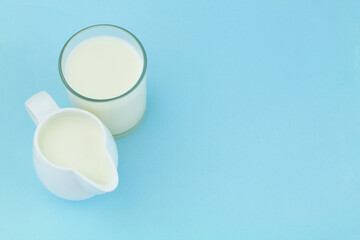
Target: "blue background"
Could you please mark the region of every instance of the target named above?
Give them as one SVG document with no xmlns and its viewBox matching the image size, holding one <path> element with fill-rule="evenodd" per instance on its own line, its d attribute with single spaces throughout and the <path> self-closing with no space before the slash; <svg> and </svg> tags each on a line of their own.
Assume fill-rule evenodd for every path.
<svg viewBox="0 0 360 240">
<path fill-rule="evenodd" d="M 127 1 L 0 1 L 0 202 L 0 239 L 245 239 L 360 239 L 360 27 L 360 1 Z M 32 161 L 32 140 L 35 127 L 22 104 L 37 91 L 47 90 L 61 107 L 70 106 L 57 70 L 58 55 L 65 41 L 75 32 L 85 27 L 100 23 L 109 23 L 127 28 L 141 40 L 148 54 L 148 105 L 145 120 L 133 134 L 117 141 L 119 153 L 119 186 L 114 192 L 80 202 L 65 201 L 52 195 L 41 185 L 34 171 Z"/>
</svg>

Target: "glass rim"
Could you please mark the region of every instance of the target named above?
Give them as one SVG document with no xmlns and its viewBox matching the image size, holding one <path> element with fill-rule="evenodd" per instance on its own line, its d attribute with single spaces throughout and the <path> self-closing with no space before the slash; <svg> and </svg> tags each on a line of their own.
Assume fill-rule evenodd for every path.
<svg viewBox="0 0 360 240">
<path fill-rule="evenodd" d="M 136 89 L 137 87 L 142 81 L 145 78 L 147 66 L 147 56 L 144 47 L 136 36 L 126 29 L 115 25 L 109 24 L 96 24 L 82 29 L 77 32 L 70 37 L 66 42 L 63 47 L 60 53 L 58 61 L 58 68 L 60 76 L 61 79 L 66 88 L 75 95 L 80 98 L 84 100 L 95 102 L 104 102 L 119 99 L 127 95 Z M 124 32 L 134 39 L 140 47 L 141 51 L 143 55 L 143 63 L 141 75 L 134 86 L 124 93 L 118 96 L 110 98 L 102 99 L 98 99 L 87 97 L 79 93 L 72 88 L 68 83 L 63 73 L 62 66 L 63 68 L 62 62 L 63 54 L 65 50 L 68 45 L 75 37 L 88 30 L 96 28 L 103 28 L 105 27 L 114 28 L 118 30 L 120 30 Z"/>
</svg>

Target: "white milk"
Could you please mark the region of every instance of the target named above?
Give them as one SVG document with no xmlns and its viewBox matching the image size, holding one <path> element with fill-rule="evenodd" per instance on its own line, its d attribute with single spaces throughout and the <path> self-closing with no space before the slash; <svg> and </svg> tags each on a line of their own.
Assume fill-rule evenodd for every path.
<svg viewBox="0 0 360 240">
<path fill-rule="evenodd" d="M 108 183 L 111 177 L 111 168 L 108 162 L 107 156 L 104 149 L 104 139 L 102 131 L 99 125 L 92 119 L 88 117 L 80 115 L 69 115 L 55 118 L 49 121 L 39 134 L 39 145 L 42 153 L 49 161 L 59 166 L 76 170 L 91 180 L 99 184 L 104 184 Z"/>
<path fill-rule="evenodd" d="M 144 68 L 144 62 L 146 57 L 143 53 L 139 45 L 133 40 L 132 45 L 119 37 L 104 35 L 90 37 L 84 40 L 79 43 L 69 51 L 66 49 L 65 58 L 61 59 L 63 65 L 62 69 L 66 81 L 75 92 L 87 98 L 96 99 L 94 100 L 89 100 L 75 94 L 68 87 L 67 91 L 72 105 L 86 110 L 94 114 L 101 119 L 113 135 L 117 137 L 126 135 L 135 129 L 141 121 L 145 112 L 146 104 L 146 75 L 145 73 L 140 83 L 139 80 Z M 117 97 L 127 92 L 129 93 L 124 96 L 112 100 L 96 101 Z"/>
<path fill-rule="evenodd" d="M 67 59 L 65 66 L 65 76 L 68 83 L 75 91 L 84 96 L 95 99 L 107 99 L 119 96 L 131 89 L 136 83 L 140 76 L 142 71 L 142 62 L 136 50 L 127 42 L 119 38 L 111 36 L 99 36 L 90 38 L 82 42 L 72 50 Z"/>
</svg>

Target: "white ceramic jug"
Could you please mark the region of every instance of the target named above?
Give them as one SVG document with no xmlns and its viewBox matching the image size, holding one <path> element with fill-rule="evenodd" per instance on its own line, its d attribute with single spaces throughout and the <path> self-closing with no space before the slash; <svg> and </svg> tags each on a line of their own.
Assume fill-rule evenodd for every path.
<svg viewBox="0 0 360 240">
<path fill-rule="evenodd" d="M 51 97 L 44 91 L 36 94 L 25 102 L 25 106 L 29 114 L 37 126 L 33 141 L 33 161 L 36 172 L 40 180 L 48 190 L 59 197 L 69 200 L 84 200 L 99 194 L 102 194 L 113 191 L 118 185 L 118 175 L 117 171 L 118 157 L 117 147 L 113 138 L 106 126 L 94 115 L 84 110 L 73 108 L 66 108 L 60 109 Z M 75 169 L 63 167 L 55 164 L 45 157 L 39 144 L 39 135 L 50 121 L 66 115 L 76 115 L 88 118 L 95 122 L 101 130 L 103 139 L 103 146 L 98 146 L 103 148 L 107 163 L 110 168 L 111 175 L 108 182 L 104 184 L 100 184 L 94 181 Z"/>
</svg>

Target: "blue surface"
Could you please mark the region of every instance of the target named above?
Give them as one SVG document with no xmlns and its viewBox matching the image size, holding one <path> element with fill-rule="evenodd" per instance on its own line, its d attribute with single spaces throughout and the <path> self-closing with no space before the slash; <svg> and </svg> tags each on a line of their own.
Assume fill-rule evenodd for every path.
<svg viewBox="0 0 360 240">
<path fill-rule="evenodd" d="M 0 121 L 1 125 L 0 152 L 0 239 L 254 239 L 360 239 L 360 13 L 360 1 L 153 1 L 56 1 L 0 1 Z M 119 152 L 119 186 L 114 192 L 82 202 L 73 202 L 62 200 L 50 194 L 39 182 L 32 166 L 32 139 L 35 127 L 23 106 L 25 100 L 40 90 L 47 90 L 61 107 L 69 107 L 69 102 L 57 71 L 58 55 L 65 41 L 74 33 L 84 27 L 100 23 L 110 23 L 127 28 L 141 40 L 148 54 L 148 105 L 146 119 L 132 135 L 117 141 Z"/>
</svg>

